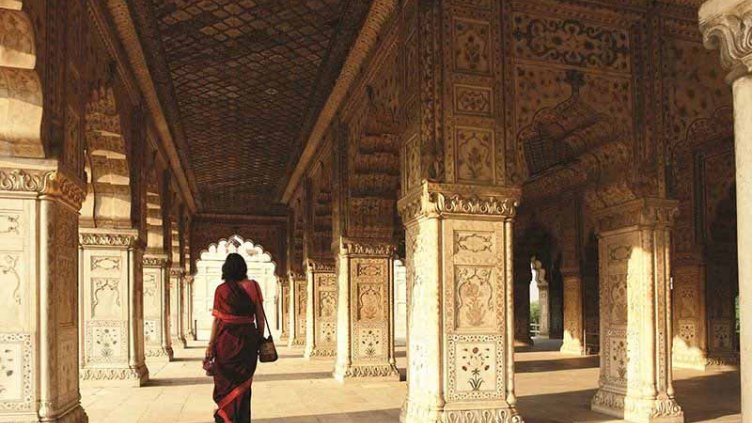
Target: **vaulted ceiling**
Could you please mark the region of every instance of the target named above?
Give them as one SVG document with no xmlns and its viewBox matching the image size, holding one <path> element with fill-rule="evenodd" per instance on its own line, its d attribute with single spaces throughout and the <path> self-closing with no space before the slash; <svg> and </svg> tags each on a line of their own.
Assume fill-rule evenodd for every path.
<svg viewBox="0 0 752 423">
<path fill-rule="evenodd" d="M 275 212 L 274 203 L 322 106 L 335 82 L 345 58 L 371 5 L 369 0 L 132 0 L 134 15 L 153 79 L 187 173 L 194 179 L 201 211 L 216 213 Z"/>
</svg>

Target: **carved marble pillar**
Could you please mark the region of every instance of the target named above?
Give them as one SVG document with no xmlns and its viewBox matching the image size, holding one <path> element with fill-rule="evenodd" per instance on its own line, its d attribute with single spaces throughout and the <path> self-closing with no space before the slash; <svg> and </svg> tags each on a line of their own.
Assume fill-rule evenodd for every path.
<svg viewBox="0 0 752 423">
<path fill-rule="evenodd" d="M 289 335 L 288 346 L 302 346 L 306 345 L 307 321 L 308 285 L 306 275 L 293 272 L 290 272 L 288 276 L 288 283 L 290 299 L 289 300 Z"/>
<path fill-rule="evenodd" d="M 183 271 L 178 267 L 173 264 L 169 272 L 169 296 L 170 304 L 169 308 L 170 328 L 171 343 L 174 348 L 185 348 L 187 345 L 181 318 L 182 314 L 183 296 L 183 286 L 182 281 L 183 275 Z"/>
<path fill-rule="evenodd" d="M 79 327 L 78 302 L 78 213 L 86 192 L 61 170 L 55 161 L 47 160 L 0 159 L 0 333 L 0 356 L 4 369 L 0 376 L 0 421 L 29 422 L 87 422 L 87 417 L 80 404 L 78 335 Z"/>
<path fill-rule="evenodd" d="M 734 107 L 734 121 L 737 217 L 738 267 L 740 324 L 740 352 L 742 404 L 742 420 L 752 419 L 752 287 L 749 282 L 752 278 L 752 265 L 748 259 L 752 254 L 752 219 L 747 215 L 752 206 L 752 41 L 752 0 L 711 0 L 703 4 L 699 12 L 700 28 L 704 35 L 705 45 L 709 48 L 720 48 L 722 65 L 731 71 L 727 79 L 732 84 Z"/>
<path fill-rule="evenodd" d="M 655 199 L 638 199 L 598 212 L 595 216 L 598 222 L 599 249 L 601 362 L 599 388 L 591 403 L 593 410 L 637 422 L 684 422 L 683 412 L 674 397 L 672 382 L 672 313 L 670 283 L 670 233 L 676 206 L 674 201 Z"/>
<path fill-rule="evenodd" d="M 185 274 L 181 279 L 181 290 L 180 294 L 181 298 L 180 323 L 183 342 L 187 345 L 187 339 L 191 338 L 190 331 L 192 326 L 191 323 L 191 319 L 189 315 L 190 311 L 190 303 L 191 303 L 189 294 L 190 286 L 193 280 L 193 276 Z"/>
<path fill-rule="evenodd" d="M 81 299 L 80 312 L 82 323 L 80 340 L 81 362 L 80 377 L 85 384 L 96 386 L 139 386 L 148 380 L 148 371 L 145 365 L 144 352 L 143 278 L 142 265 L 144 246 L 136 229 L 79 228 L 80 258 L 79 290 Z"/>
<path fill-rule="evenodd" d="M 705 263 L 698 251 L 696 255 L 685 254 L 681 257 L 676 257 L 672 266 L 673 296 L 674 311 L 673 316 L 674 331 L 673 346 L 673 363 L 674 367 L 691 368 L 705 370 L 707 363 L 707 340 L 705 300 Z"/>
<path fill-rule="evenodd" d="M 192 340 L 196 340 L 196 332 L 194 324 L 193 309 L 193 288 L 195 277 L 192 275 L 186 277 L 186 299 L 185 303 L 186 311 L 186 320 L 187 336 Z"/>
<path fill-rule="evenodd" d="M 277 278 L 280 301 L 279 302 L 279 313 L 281 317 L 281 323 L 280 342 L 285 343 L 289 340 L 290 310 L 290 287 L 286 279 L 279 277 Z"/>
<path fill-rule="evenodd" d="M 544 337 L 548 337 L 550 329 L 550 312 L 549 297 L 548 284 L 544 283 L 539 283 L 537 286 L 539 294 L 539 308 L 540 312 L 539 329 L 539 336 Z"/>
<path fill-rule="evenodd" d="M 563 281 L 563 289 L 564 303 L 563 308 L 564 319 L 563 326 L 564 324 L 563 342 L 560 351 L 567 354 L 584 355 L 585 352 L 583 336 L 584 330 L 584 321 L 582 301 L 582 280 L 579 273 L 562 271 Z"/>
<path fill-rule="evenodd" d="M 330 259 L 306 259 L 306 319 L 305 358 L 326 357 L 334 357 L 336 353 L 337 297 L 337 285 L 334 264 Z"/>
<path fill-rule="evenodd" d="M 147 361 L 169 361 L 173 359 L 173 353 L 169 330 L 168 306 L 169 298 L 169 280 L 166 255 L 159 255 L 146 253 L 143 260 L 144 323 L 145 343 L 145 354 Z"/>
<path fill-rule="evenodd" d="M 408 319 L 410 338 L 409 346 L 408 393 L 400 421 L 409 423 L 448 422 L 523 422 L 517 411 L 514 383 L 514 353 L 513 240 L 513 222 L 519 191 L 512 189 L 439 184 L 424 182 L 404 195 L 398 204 L 406 228 L 407 264 L 415 267 L 408 282 L 411 290 Z"/>
<path fill-rule="evenodd" d="M 338 299 L 336 306 L 337 317 L 336 358 L 334 376 L 339 382 L 347 379 L 378 378 L 398 381 L 400 376 L 396 366 L 394 354 L 394 310 L 393 306 L 394 266 L 394 245 L 388 242 L 357 241 L 342 238 L 336 264 L 336 276 Z"/>
</svg>

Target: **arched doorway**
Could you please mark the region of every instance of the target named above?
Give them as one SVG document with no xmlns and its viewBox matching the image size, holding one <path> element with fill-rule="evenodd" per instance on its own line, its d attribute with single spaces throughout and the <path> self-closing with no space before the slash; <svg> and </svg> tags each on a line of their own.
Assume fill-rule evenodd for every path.
<svg viewBox="0 0 752 423">
<path fill-rule="evenodd" d="M 248 267 L 248 277 L 257 281 L 261 288 L 264 299 L 264 306 L 269 322 L 269 326 L 273 332 L 278 328 L 277 303 L 278 298 L 277 289 L 277 279 L 275 273 L 276 265 L 273 261 L 271 255 L 260 246 L 237 235 L 233 235 L 229 238 L 210 245 L 207 250 L 202 251 L 196 264 L 197 272 L 194 278 L 193 294 L 194 328 L 197 340 L 209 340 L 213 318 L 211 314 L 215 289 L 223 282 L 221 268 L 227 256 L 231 253 L 238 253 L 245 259 Z"/>
</svg>

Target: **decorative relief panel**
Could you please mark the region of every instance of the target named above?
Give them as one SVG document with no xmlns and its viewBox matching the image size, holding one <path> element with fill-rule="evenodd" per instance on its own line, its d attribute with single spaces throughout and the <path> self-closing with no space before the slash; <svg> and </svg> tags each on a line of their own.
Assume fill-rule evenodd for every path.
<svg viewBox="0 0 752 423">
<path fill-rule="evenodd" d="M 31 409 L 33 398 L 32 384 L 33 380 L 32 338 L 31 334 L 17 333 L 13 334 L 5 333 L 0 335 L 0 409 L 21 411 Z"/>
<path fill-rule="evenodd" d="M 90 270 L 95 271 L 102 271 L 109 272 L 120 271 L 121 267 L 121 261 L 120 257 L 116 256 L 92 256 Z"/>
<path fill-rule="evenodd" d="M 358 331 L 357 340 L 356 356 L 364 358 L 370 358 L 385 356 L 385 347 L 384 340 L 386 339 L 381 328 L 360 327 Z"/>
<path fill-rule="evenodd" d="M 118 318 L 121 314 L 121 301 L 120 294 L 119 279 L 113 278 L 91 278 L 91 290 L 92 294 L 91 305 L 91 314 L 92 318 Z"/>
<path fill-rule="evenodd" d="M 490 67 L 491 58 L 490 25 L 488 23 L 458 18 L 454 20 L 453 27 L 454 62 L 456 70 L 466 72 L 481 74 L 490 74 L 491 65 Z"/>
<path fill-rule="evenodd" d="M 382 284 L 373 284 L 359 283 L 357 289 L 358 293 L 357 297 L 358 305 L 358 320 L 380 320 L 385 318 L 384 313 L 383 301 L 385 297 L 385 286 Z"/>
<path fill-rule="evenodd" d="M 21 319 L 22 317 L 21 309 L 22 305 L 22 292 L 26 293 L 26 288 L 21 286 L 22 263 L 21 256 L 15 253 L 4 253 L 0 252 L 0 308 L 0 315 L 6 330 L 19 327 L 22 323 Z"/>
<path fill-rule="evenodd" d="M 489 130 L 458 127 L 456 130 L 456 159 L 457 177 L 459 181 L 464 182 L 486 183 L 493 182 L 494 178 L 494 169 L 493 165 L 494 161 L 494 149 L 493 132 Z"/>
<path fill-rule="evenodd" d="M 481 87 L 456 84 L 454 87 L 454 109 L 456 113 L 463 114 L 483 116 L 490 117 L 493 113 L 493 90 L 488 87 Z"/>
<path fill-rule="evenodd" d="M 456 265 L 455 270 L 455 290 L 457 297 L 455 301 L 456 307 L 456 329 L 475 330 L 492 329 L 497 325 L 493 284 L 496 279 L 493 266 L 466 266 Z"/>
<path fill-rule="evenodd" d="M 158 329 L 160 322 L 159 320 L 144 320 L 144 336 L 146 344 L 159 345 L 161 341 L 160 333 Z"/>
<path fill-rule="evenodd" d="M 631 72 L 630 57 L 629 35 L 626 30 L 603 27 L 569 19 L 546 18 L 520 14 L 515 14 L 513 18 L 513 35 L 516 42 L 514 52 L 520 58 L 623 72 Z"/>
<path fill-rule="evenodd" d="M 86 359 L 88 363 L 104 363 L 119 362 L 128 357 L 127 326 L 127 322 L 123 321 L 108 321 L 99 320 L 87 322 L 85 341 L 87 350 Z"/>
<path fill-rule="evenodd" d="M 447 382 L 449 386 L 448 394 L 449 400 L 464 400 L 505 399 L 504 371 L 502 367 L 504 362 L 504 346 L 503 337 L 499 335 L 469 335 L 465 336 L 449 336 L 448 355 L 449 377 Z"/>
</svg>

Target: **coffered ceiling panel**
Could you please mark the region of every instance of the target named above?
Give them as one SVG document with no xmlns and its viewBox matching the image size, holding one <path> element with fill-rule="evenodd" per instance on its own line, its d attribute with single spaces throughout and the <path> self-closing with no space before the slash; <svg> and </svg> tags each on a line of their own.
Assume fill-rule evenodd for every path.
<svg viewBox="0 0 752 423">
<path fill-rule="evenodd" d="M 296 155 L 331 88 L 368 10 L 369 0 L 132 0 L 140 9 L 143 26 L 141 37 L 150 60 L 163 104 L 173 108 L 173 130 L 185 142 L 188 162 L 194 176 L 204 211 L 234 213 L 248 212 L 272 202 L 286 175 L 289 163 Z"/>
</svg>

